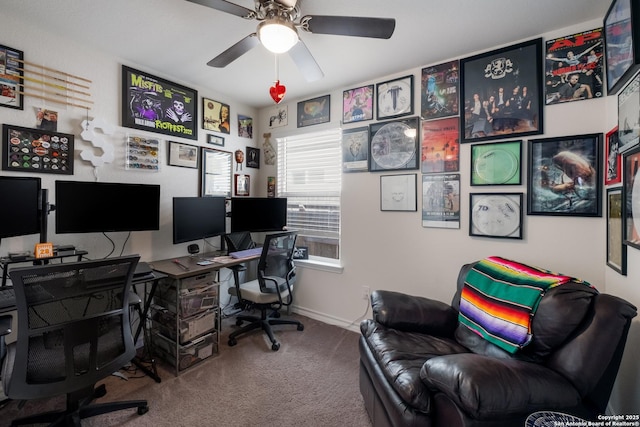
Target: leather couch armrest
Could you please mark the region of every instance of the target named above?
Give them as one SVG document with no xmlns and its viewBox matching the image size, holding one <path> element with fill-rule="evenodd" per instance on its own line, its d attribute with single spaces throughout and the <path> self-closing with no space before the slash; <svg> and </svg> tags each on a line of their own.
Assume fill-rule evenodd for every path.
<svg viewBox="0 0 640 427">
<path fill-rule="evenodd" d="M 534 412 L 538 410 L 550 410 L 574 407 L 581 401 L 580 395 L 570 382 L 554 371 L 538 364 L 511 359 L 499 359 L 471 353 L 435 357 L 426 361 L 421 369 L 420 376 L 430 389 L 443 393 L 473 419 L 493 419 L 497 417 Z"/>
<path fill-rule="evenodd" d="M 7 315 L 2 315 L 4 316 L 0 316 L 0 336 L 3 336 L 8 334 L 11 333 L 12 317 L 13 316 Z"/>
<path fill-rule="evenodd" d="M 422 297 L 414 296 L 392 291 L 378 290 L 371 293 L 371 303 L 374 320 L 386 327 L 409 332 L 419 332 L 432 335 L 447 337 L 452 337 L 457 325 L 457 312 L 446 303 Z"/>
</svg>

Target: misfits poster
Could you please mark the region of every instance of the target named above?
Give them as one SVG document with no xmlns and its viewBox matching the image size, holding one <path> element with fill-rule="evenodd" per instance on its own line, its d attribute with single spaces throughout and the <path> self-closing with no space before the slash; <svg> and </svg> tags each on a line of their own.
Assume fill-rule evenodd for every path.
<svg viewBox="0 0 640 427">
<path fill-rule="evenodd" d="M 122 108 L 122 126 L 137 129 L 160 133 L 173 136 L 197 140 L 197 91 L 188 88 L 127 67 L 123 65 L 122 70 L 123 103 Z"/>
<path fill-rule="evenodd" d="M 546 105 L 601 97 L 604 95 L 603 84 L 603 33 L 602 28 L 592 30 L 546 41 L 545 71 L 545 97 Z"/>
</svg>

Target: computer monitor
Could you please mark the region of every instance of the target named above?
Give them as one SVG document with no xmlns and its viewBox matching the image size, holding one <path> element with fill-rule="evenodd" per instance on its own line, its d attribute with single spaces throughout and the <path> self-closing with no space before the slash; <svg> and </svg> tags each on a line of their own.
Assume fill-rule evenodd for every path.
<svg viewBox="0 0 640 427">
<path fill-rule="evenodd" d="M 56 181 L 55 190 L 56 234 L 71 233 L 107 232 L 159 230 L 160 195 L 160 185 L 74 181 Z"/>
<path fill-rule="evenodd" d="M 38 177 L 24 177 L 0 176 L 0 199 L 2 203 L 0 210 L 0 238 L 13 237 L 26 235 L 37 234 L 41 232 L 42 199 L 41 198 L 41 179 Z"/>
<path fill-rule="evenodd" d="M 173 197 L 173 243 L 175 244 L 193 241 L 226 234 L 226 199 L 223 197 Z"/>
<path fill-rule="evenodd" d="M 245 197 L 231 198 L 231 232 L 243 231 L 254 232 L 279 231 L 283 230 L 287 223 L 287 198 L 264 198 L 252 197 L 246 198 Z"/>
</svg>

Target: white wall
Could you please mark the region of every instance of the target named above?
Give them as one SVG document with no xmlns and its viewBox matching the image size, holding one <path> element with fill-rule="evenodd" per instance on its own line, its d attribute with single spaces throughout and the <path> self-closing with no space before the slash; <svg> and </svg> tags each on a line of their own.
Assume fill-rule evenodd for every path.
<svg viewBox="0 0 640 427">
<path fill-rule="evenodd" d="M 490 255 L 500 255 L 583 278 L 595 284 L 600 290 L 618 295 L 640 306 L 640 292 L 636 283 L 640 277 L 640 251 L 629 248 L 629 273 L 624 278 L 605 265 L 605 218 L 524 216 L 524 239 L 520 241 L 497 240 L 468 236 L 469 144 L 463 144 L 460 152 L 461 176 L 461 226 L 459 230 L 425 228 L 421 226 L 420 212 L 381 212 L 379 208 L 379 173 L 355 173 L 343 175 L 342 257 L 343 273 L 335 273 L 309 268 L 301 268 L 296 293 L 297 310 L 306 315 L 356 330 L 369 305 L 361 299 L 362 286 L 399 291 L 449 301 L 454 291 L 456 277 L 461 264 Z M 200 129 L 198 142 L 120 128 L 112 140 L 116 147 L 116 162 L 97 169 L 79 159 L 78 152 L 91 146 L 79 138 L 79 124 L 86 116 L 85 110 L 46 103 L 34 98 L 25 98 L 25 111 L 0 108 L 0 122 L 34 128 L 33 107 L 46 107 L 60 111 L 59 131 L 76 135 L 75 175 L 66 179 L 118 182 L 161 183 L 161 228 L 157 232 L 134 232 L 123 253 L 140 253 L 143 260 L 150 261 L 186 254 L 186 244 L 173 246 L 171 235 L 171 197 L 176 196 L 196 196 L 198 191 L 199 175 L 197 170 L 167 166 L 165 149 L 161 150 L 161 172 L 151 173 L 124 170 L 124 138 L 128 132 L 205 146 L 205 132 Z M 95 51 L 77 41 L 30 26 L 27 19 L 1 14 L 2 44 L 23 50 L 27 60 L 91 79 L 94 107 L 88 117 L 100 117 L 116 125 L 120 123 L 121 61 Z M 615 97 L 545 107 L 544 137 L 609 131 L 617 122 L 617 105 Z M 262 148 L 264 132 L 271 132 L 274 138 L 296 132 L 296 100 L 288 100 L 289 123 L 287 127 L 267 130 L 268 109 L 257 111 L 220 95 L 215 88 L 194 87 L 187 82 L 176 82 L 198 90 L 199 95 L 229 103 L 232 109 L 232 134 L 227 135 L 224 150 L 233 151 L 251 146 Z M 640 407 L 640 373 L 636 362 L 640 345 L 640 328 L 636 320 L 632 327 L 623 365 L 611 404 L 614 413 L 635 413 Z M 50 240 L 57 244 L 72 244 L 89 251 L 92 258 L 101 258 L 110 251 L 110 242 L 100 234 L 78 235 L 54 235 L 52 215 L 50 219 Z M 340 126 L 342 90 L 413 73 L 418 94 L 421 69 L 417 68 L 370 81 L 360 82 L 331 92 L 331 123 L 302 129 L 308 131 Z M 264 166 L 264 160 L 261 169 L 244 169 L 251 177 L 251 195 L 266 195 L 266 176 L 276 176 L 275 168 Z M 0 253 L 31 249 L 37 237 L 3 239 L 0 243 Z M 237 137 L 237 113 L 246 114 L 255 118 L 253 141 Z M 542 36 L 551 38 L 597 27 L 600 22 L 591 22 Z M 142 64 L 127 63 L 127 65 L 170 80 L 162 71 L 148 69 Z M 56 176 L 41 174 L 44 187 L 52 190 Z M 112 233 L 119 254 L 126 233 Z M 526 185 L 508 189 L 526 193 Z M 418 101 L 413 108 L 418 115 L 420 108 Z M 356 127 L 370 122 L 349 125 Z"/>
</svg>

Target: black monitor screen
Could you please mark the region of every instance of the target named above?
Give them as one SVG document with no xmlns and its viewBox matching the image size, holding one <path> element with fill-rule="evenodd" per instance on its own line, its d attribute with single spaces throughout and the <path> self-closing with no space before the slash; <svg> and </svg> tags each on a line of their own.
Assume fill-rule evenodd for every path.
<svg viewBox="0 0 640 427">
<path fill-rule="evenodd" d="M 224 197 L 173 197 L 173 243 L 175 244 L 192 241 L 225 234 L 226 230 L 226 210 Z"/>
<path fill-rule="evenodd" d="M 72 181 L 55 181 L 55 200 L 56 234 L 71 233 L 108 232 L 128 231 L 159 230 L 160 185 L 154 185 Z"/>
<path fill-rule="evenodd" d="M 41 229 L 40 216 L 40 201 L 41 179 L 36 177 L 16 177 L 0 176 L 0 199 L 2 203 L 0 210 L 0 238 L 10 237 L 34 234 L 40 233 Z"/>
<path fill-rule="evenodd" d="M 271 231 L 281 231 L 287 224 L 287 198 L 231 198 L 231 232 L 244 231 L 252 232 Z"/>
</svg>

